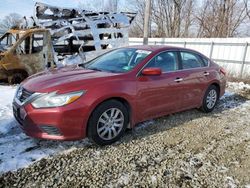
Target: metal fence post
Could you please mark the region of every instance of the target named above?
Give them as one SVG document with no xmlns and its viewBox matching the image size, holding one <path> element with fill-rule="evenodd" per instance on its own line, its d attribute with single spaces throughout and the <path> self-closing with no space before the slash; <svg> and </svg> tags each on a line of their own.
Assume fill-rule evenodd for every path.
<svg viewBox="0 0 250 188">
<path fill-rule="evenodd" d="M 245 43 L 247 44 L 245 44 L 242 56 L 242 61 L 240 75 L 241 79 L 243 77 L 244 65 L 245 65 L 246 55 L 248 46 L 248 42 Z"/>
<path fill-rule="evenodd" d="M 212 59 L 213 50 L 214 44 L 214 42 L 211 42 L 210 49 L 210 51 L 209 58 Z"/>
<path fill-rule="evenodd" d="M 184 48 L 186 48 L 186 40 L 184 43 Z"/>
</svg>

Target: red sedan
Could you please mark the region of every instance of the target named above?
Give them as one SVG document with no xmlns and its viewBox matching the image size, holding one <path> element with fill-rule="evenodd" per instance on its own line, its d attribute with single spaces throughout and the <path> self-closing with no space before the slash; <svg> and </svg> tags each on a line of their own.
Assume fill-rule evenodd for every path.
<svg viewBox="0 0 250 188">
<path fill-rule="evenodd" d="M 219 66 L 203 55 L 195 51 L 181 48 L 165 46 L 135 46 L 116 49 L 78 66 L 63 68 L 39 73 L 26 79 L 17 90 L 13 104 L 13 109 L 14 115 L 24 132 L 31 137 L 48 139 L 63 140 L 75 140 L 87 137 L 96 143 L 101 145 L 110 144 L 118 140 L 124 133 L 125 129 L 134 127 L 134 125 L 140 122 L 172 113 L 194 108 L 199 108 L 206 112 L 211 112 L 214 108 L 219 97 L 224 94 L 226 82 L 224 69 Z"/>
</svg>

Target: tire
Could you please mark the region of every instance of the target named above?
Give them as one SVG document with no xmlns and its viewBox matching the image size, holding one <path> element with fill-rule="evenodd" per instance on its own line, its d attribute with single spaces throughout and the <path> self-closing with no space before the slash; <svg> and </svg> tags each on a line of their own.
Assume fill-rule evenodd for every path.
<svg viewBox="0 0 250 188">
<path fill-rule="evenodd" d="M 106 145 L 111 144 L 120 139 L 120 138 L 124 133 L 126 129 L 129 122 L 129 117 L 128 112 L 126 108 L 121 102 L 114 100 L 111 100 L 104 102 L 97 107 L 93 112 L 88 122 L 88 138 L 92 141 L 99 145 Z"/>
<path fill-rule="evenodd" d="M 20 84 L 25 78 L 25 76 L 21 73 L 14 73 L 14 74 L 8 77 L 8 83 L 11 84 Z"/>
<path fill-rule="evenodd" d="M 209 86 L 209 87 L 205 93 L 204 97 L 203 98 L 203 102 L 201 108 L 202 111 L 206 113 L 212 112 L 216 105 L 219 97 L 219 92 L 218 88 L 214 85 L 213 85 Z"/>
</svg>

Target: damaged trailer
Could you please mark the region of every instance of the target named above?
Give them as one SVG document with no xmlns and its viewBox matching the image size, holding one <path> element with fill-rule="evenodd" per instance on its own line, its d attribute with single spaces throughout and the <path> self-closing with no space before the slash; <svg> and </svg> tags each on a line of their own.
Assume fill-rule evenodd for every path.
<svg viewBox="0 0 250 188">
<path fill-rule="evenodd" d="M 99 12 L 95 12 L 77 9 L 60 8 L 41 3 L 36 3 L 31 25 L 25 18 L 19 29 L 12 29 L 5 33 L 0 39 L 0 80 L 8 80 L 9 83 L 14 84 L 19 83 L 27 77 L 31 75 L 44 70 L 48 67 L 61 66 L 69 64 L 73 62 L 82 63 L 94 56 L 99 54 L 108 49 L 120 47 L 128 44 L 128 30 L 131 23 L 136 15 L 135 13 L 121 12 L 122 13 Z"/>
</svg>

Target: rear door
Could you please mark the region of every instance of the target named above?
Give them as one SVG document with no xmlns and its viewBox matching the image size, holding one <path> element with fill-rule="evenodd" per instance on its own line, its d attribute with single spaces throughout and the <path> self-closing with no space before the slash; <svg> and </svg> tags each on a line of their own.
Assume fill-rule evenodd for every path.
<svg viewBox="0 0 250 188">
<path fill-rule="evenodd" d="M 209 72 L 207 66 L 208 66 L 207 62 L 204 61 L 200 55 L 196 53 L 191 51 L 186 51 L 184 50 L 179 52 L 180 66 L 180 70 L 182 82 L 182 89 L 179 94 L 180 96 L 180 110 L 188 109 L 190 108 L 199 107 L 200 104 L 203 97 L 204 90 L 206 89 L 209 81 Z"/>
<path fill-rule="evenodd" d="M 182 74 L 178 71 L 179 69 L 178 56 L 177 52 L 173 51 L 165 51 L 167 52 L 162 52 L 158 54 L 153 58 L 149 62 L 144 68 L 149 68 L 154 67 L 161 68 L 162 74 L 158 76 L 146 76 L 139 74 L 137 78 L 137 107 L 140 114 L 138 115 L 140 116 L 139 121 L 142 121 L 146 119 L 151 118 L 158 117 L 178 110 L 180 103 L 179 98 L 179 94 L 182 89 L 181 83 L 177 80 Z"/>
</svg>

